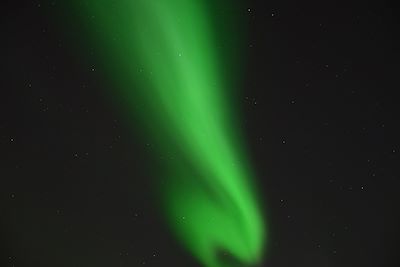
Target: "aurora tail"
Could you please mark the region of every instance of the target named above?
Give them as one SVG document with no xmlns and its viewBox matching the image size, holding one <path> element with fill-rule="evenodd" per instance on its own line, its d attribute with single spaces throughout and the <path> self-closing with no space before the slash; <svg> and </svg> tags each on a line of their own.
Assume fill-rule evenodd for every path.
<svg viewBox="0 0 400 267">
<path fill-rule="evenodd" d="M 230 265 L 221 259 L 220 255 L 226 253 L 242 263 L 251 265 L 260 262 L 265 245 L 266 231 L 253 182 L 253 174 L 249 166 L 239 128 L 235 120 L 237 116 L 230 100 L 233 94 L 233 73 L 226 75 L 223 70 L 228 69 L 229 59 L 221 54 L 218 44 L 218 33 L 212 25 L 208 6 L 213 2 L 198 0 L 122 0 L 116 1 L 98 0 L 76 1 L 75 5 L 86 21 L 97 45 L 103 53 L 102 60 L 109 65 L 109 72 L 119 90 L 112 90 L 124 97 L 141 123 L 148 128 L 147 132 L 159 146 L 155 154 L 169 154 L 159 162 L 165 167 L 157 172 L 163 181 L 158 183 L 162 209 L 172 230 L 188 251 L 206 267 L 221 267 Z"/>
</svg>

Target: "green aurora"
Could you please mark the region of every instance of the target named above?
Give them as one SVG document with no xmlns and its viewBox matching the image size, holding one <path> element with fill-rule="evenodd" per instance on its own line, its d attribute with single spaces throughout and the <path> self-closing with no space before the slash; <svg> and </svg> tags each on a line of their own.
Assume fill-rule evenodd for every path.
<svg viewBox="0 0 400 267">
<path fill-rule="evenodd" d="M 253 181 L 254 175 L 249 166 L 237 120 L 238 116 L 232 106 L 236 76 L 231 65 L 239 62 L 239 56 L 225 53 L 221 44 L 223 27 L 217 28 L 213 23 L 224 20 L 230 16 L 215 18 L 209 6 L 217 6 L 215 2 L 200 0 L 93 0 L 81 1 L 75 0 L 73 9 L 79 13 L 80 21 L 90 34 L 91 41 L 102 54 L 100 59 L 104 64 L 116 88 L 112 93 L 122 96 L 140 123 L 140 128 L 147 128 L 146 134 L 157 144 L 154 159 L 158 153 L 172 155 L 161 160 L 162 169 L 155 171 L 160 178 L 157 183 L 161 209 L 173 232 L 189 252 L 206 267 L 219 267 L 235 265 L 222 261 L 221 253 L 228 254 L 244 265 L 258 264 L 262 259 L 266 241 L 266 228 Z M 239 44 L 229 43 L 237 48 Z"/>
</svg>

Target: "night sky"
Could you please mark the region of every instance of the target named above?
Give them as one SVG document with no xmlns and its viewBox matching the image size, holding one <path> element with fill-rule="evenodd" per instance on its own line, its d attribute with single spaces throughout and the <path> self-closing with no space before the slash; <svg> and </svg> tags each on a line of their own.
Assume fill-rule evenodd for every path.
<svg viewBox="0 0 400 267">
<path fill-rule="evenodd" d="M 394 5 L 395 1 L 380 1 L 357 3 L 350 1 L 252 1 L 237 1 L 237 8 L 229 10 L 239 16 L 247 33 L 244 50 L 243 83 L 238 85 L 240 92 L 235 104 L 242 115 L 241 123 L 255 170 L 269 229 L 268 245 L 263 266 L 280 267 L 392 267 L 400 265 L 398 248 L 400 241 L 400 185 L 399 64 L 400 60 L 399 11 Z M 66 25 L 62 1 L 8 1 L 3 6 L 0 26 L 2 59 L 0 109 L 0 266 L 30 267 L 49 266 L 73 267 L 78 266 L 174 266 L 197 267 L 201 266 L 181 245 L 170 232 L 156 206 L 152 192 L 154 147 L 152 141 L 140 135 L 140 125 L 124 115 L 115 99 L 110 99 L 106 92 L 112 84 L 103 77 L 104 71 L 97 66 L 95 53 L 80 48 L 83 44 Z"/>
</svg>

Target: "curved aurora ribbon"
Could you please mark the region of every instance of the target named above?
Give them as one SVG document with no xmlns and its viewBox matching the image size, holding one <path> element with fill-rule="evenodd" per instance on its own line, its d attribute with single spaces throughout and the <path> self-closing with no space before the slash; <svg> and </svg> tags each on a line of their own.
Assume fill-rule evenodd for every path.
<svg viewBox="0 0 400 267">
<path fill-rule="evenodd" d="M 160 188 L 162 205 L 171 228 L 190 252 L 207 267 L 221 267 L 235 264 L 224 262 L 220 255 L 230 254 L 238 262 L 247 265 L 257 264 L 261 259 L 265 241 L 265 226 L 256 200 L 255 191 L 251 182 L 253 175 L 246 163 L 246 157 L 239 138 L 238 129 L 234 122 L 235 114 L 228 101 L 230 82 L 223 74 L 224 66 L 229 59 L 222 56 L 217 45 L 218 36 L 211 24 L 206 2 L 201 0 L 94 0 L 76 1 L 76 5 L 88 24 L 101 50 L 115 80 L 123 90 L 123 95 L 142 121 L 147 120 L 150 133 L 158 144 L 158 153 L 171 155 L 160 161 L 166 167 L 158 174 L 164 178 Z"/>
</svg>

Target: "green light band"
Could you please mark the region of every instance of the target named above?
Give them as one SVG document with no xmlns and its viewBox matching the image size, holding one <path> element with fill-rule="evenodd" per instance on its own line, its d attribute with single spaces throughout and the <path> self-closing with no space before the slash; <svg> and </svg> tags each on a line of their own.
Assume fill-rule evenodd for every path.
<svg viewBox="0 0 400 267">
<path fill-rule="evenodd" d="M 159 189 L 163 208 L 171 228 L 184 245 L 204 266 L 211 267 L 227 266 L 218 255 L 222 253 L 228 253 L 244 264 L 255 264 L 261 260 L 266 238 L 265 226 L 252 182 L 253 174 L 248 166 L 238 128 L 235 124 L 235 115 L 229 100 L 232 95 L 232 90 L 228 75 L 224 76 L 222 70 L 229 60 L 217 50 L 218 34 L 212 25 L 206 2 L 199 0 L 122 0 L 116 1 L 96 0 L 76 1 L 89 25 L 103 54 L 102 60 L 109 63 L 110 76 L 115 76 L 129 105 L 138 107 L 138 99 L 147 99 L 146 103 L 134 110 L 143 122 L 147 119 L 152 137 L 162 145 L 158 153 L 168 153 L 172 156 L 161 161 L 166 167 L 159 171 L 159 175 L 165 178 Z"/>
</svg>

